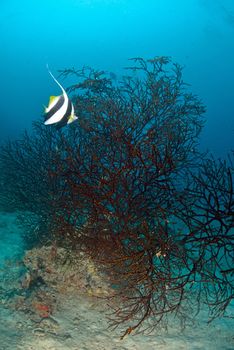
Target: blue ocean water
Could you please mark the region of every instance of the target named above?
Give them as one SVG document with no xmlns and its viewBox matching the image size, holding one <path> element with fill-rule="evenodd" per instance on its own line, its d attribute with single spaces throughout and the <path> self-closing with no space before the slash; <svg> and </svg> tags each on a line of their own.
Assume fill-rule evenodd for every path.
<svg viewBox="0 0 234 350">
<path fill-rule="evenodd" d="M 78 69 L 84 65 L 89 65 L 93 67 L 118 73 L 126 66 L 128 58 L 137 57 L 150 58 L 156 56 L 171 56 L 173 60 L 184 66 L 184 80 L 192 86 L 192 91 L 200 97 L 207 106 L 207 122 L 202 135 L 201 144 L 204 149 L 208 148 L 218 156 L 222 156 L 233 147 L 234 131 L 234 109 L 233 105 L 234 83 L 234 71 L 233 67 L 234 57 L 234 4 L 232 0 L 77 0 L 43 0 L 39 1 L 23 0 L 2 0 L 0 6 L 0 27 L 1 59 L 0 72 L 1 77 L 0 140 L 18 135 L 26 128 L 30 129 L 32 121 L 39 118 L 50 94 L 54 94 L 54 86 L 45 67 L 48 62 L 53 72 L 60 69 L 74 67 Z"/>
<path fill-rule="evenodd" d="M 112 72 L 118 76 L 123 73 L 123 68 L 128 65 L 128 59 L 134 57 L 151 58 L 155 56 L 169 56 L 184 67 L 183 76 L 185 82 L 191 85 L 189 89 L 203 101 L 207 108 L 205 115 L 206 122 L 200 138 L 200 150 L 209 150 L 217 157 L 225 157 L 234 147 L 234 0 L 228 0 L 19 0 L 0 0 L 0 62 L 1 90 L 0 119 L 0 144 L 9 139 L 13 140 L 21 135 L 26 128 L 29 132 L 32 128 L 32 122 L 40 119 L 49 96 L 55 94 L 57 88 L 48 73 L 46 66 L 48 63 L 53 73 L 57 76 L 57 71 L 66 68 L 80 69 L 85 65 Z M 1 280 L 7 268 L 6 260 L 16 260 L 23 255 L 22 229 L 17 227 L 15 213 L 3 213 L 0 222 L 0 267 L 5 266 L 0 274 Z M 2 339 L 7 344 L 13 333 L 6 334 L 13 327 L 11 321 L 14 316 L 6 314 L 7 326 L 0 328 L 0 350 L 7 349 L 36 349 L 27 345 L 17 348 L 17 344 L 28 337 L 26 330 L 20 333 L 20 325 L 26 321 L 17 319 L 18 330 L 15 334 L 14 345 L 9 344 L 9 348 L 1 344 Z M 205 329 L 198 329 L 196 335 L 203 332 L 201 341 L 195 344 L 194 337 L 187 335 L 175 346 L 177 335 L 165 345 L 165 349 L 214 349 L 212 339 L 205 340 Z M 219 339 L 216 349 L 229 349 L 227 344 L 233 344 L 232 332 L 229 325 L 222 320 L 209 334 L 218 335 Z M 56 345 L 42 343 L 38 349 L 59 349 Z M 65 87 L 72 83 L 68 78 L 62 81 Z M 144 340 L 146 344 L 141 350 L 151 349 Z M 135 349 L 135 345 L 130 344 L 128 349 Z M 12 273 L 17 274 L 19 270 L 14 268 Z M 6 278 L 4 286 L 9 282 Z"/>
</svg>

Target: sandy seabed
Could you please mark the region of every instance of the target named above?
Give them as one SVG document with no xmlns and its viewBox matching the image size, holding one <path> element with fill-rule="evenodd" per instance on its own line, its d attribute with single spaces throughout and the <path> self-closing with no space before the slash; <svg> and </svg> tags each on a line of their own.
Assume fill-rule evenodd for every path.
<svg viewBox="0 0 234 350">
<path fill-rule="evenodd" d="M 62 293 L 58 304 L 53 313 L 47 317 L 37 318 L 34 314 L 30 313 L 10 302 L 16 287 L 19 283 L 18 278 L 18 267 L 9 262 L 23 255 L 22 246 L 21 229 L 17 226 L 15 214 L 1 213 L 0 218 L 0 266 L 3 266 L 0 270 L 0 350 L 121 350 L 202 350 L 234 350 L 234 319 L 222 318 L 207 325 L 205 312 L 200 313 L 192 326 L 187 327 L 183 332 L 177 322 L 167 331 L 154 332 L 150 335 L 130 335 L 121 340 L 122 333 L 120 329 L 114 331 L 109 329 L 106 315 L 109 310 L 105 300 L 88 295 L 75 293 Z M 234 308 L 228 312 L 233 315 Z"/>
</svg>

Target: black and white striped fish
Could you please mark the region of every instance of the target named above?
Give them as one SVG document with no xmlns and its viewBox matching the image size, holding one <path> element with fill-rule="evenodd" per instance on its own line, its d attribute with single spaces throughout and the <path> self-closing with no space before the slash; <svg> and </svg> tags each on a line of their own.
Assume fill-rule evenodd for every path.
<svg viewBox="0 0 234 350">
<path fill-rule="evenodd" d="M 48 107 L 45 108 L 45 120 L 44 124 L 47 125 L 55 124 L 59 128 L 71 123 L 77 119 L 78 119 L 74 112 L 74 107 L 72 103 L 68 97 L 66 92 L 59 82 L 57 81 L 47 66 L 49 74 L 50 74 L 53 79 L 59 86 L 62 90 L 62 95 L 58 96 L 50 96 Z"/>
</svg>

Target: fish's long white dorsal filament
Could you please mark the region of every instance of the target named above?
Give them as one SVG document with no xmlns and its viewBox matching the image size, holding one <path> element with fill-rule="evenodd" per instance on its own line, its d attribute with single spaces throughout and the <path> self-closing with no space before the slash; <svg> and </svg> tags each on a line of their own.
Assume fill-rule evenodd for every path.
<svg viewBox="0 0 234 350">
<path fill-rule="evenodd" d="M 47 69 L 49 73 L 53 79 L 58 85 L 62 90 L 63 92 L 63 94 L 67 95 L 66 92 L 62 86 L 54 76 L 50 70 L 49 67 L 48 63 L 46 66 L 47 66 Z"/>
</svg>

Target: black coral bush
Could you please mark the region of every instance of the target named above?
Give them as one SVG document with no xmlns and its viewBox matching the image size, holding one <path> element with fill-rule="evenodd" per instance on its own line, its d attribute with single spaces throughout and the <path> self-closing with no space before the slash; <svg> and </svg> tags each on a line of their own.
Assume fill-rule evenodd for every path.
<svg viewBox="0 0 234 350">
<path fill-rule="evenodd" d="M 35 123 L 35 132 L 33 136 L 24 135 L 20 141 L 11 142 L 2 147 L 0 157 L 1 165 L 2 203 L 13 208 L 28 211 L 37 216 L 50 232 L 52 239 L 73 249 L 84 250 L 108 273 L 113 285 L 113 294 L 110 298 L 119 298 L 118 308 L 113 306 L 112 326 L 126 325 L 125 335 L 135 331 L 153 330 L 157 325 L 167 325 L 170 315 L 176 315 L 185 321 L 190 307 L 196 299 L 197 308 L 205 301 L 213 314 L 218 316 L 224 313 L 233 297 L 233 212 L 233 162 L 230 156 L 228 161 L 217 161 L 198 151 L 199 134 L 203 126 L 205 108 L 197 97 L 187 92 L 188 88 L 182 78 L 182 68 L 165 57 L 158 57 L 151 60 L 136 58 L 130 61 L 131 65 L 127 69 L 128 75 L 123 76 L 118 83 L 107 74 L 86 67 L 81 70 L 65 70 L 60 73 L 64 76 L 71 75 L 77 82 L 68 89 L 74 94 L 73 101 L 79 120 L 68 128 L 58 131 L 52 127 L 46 127 L 39 123 Z"/>
</svg>

